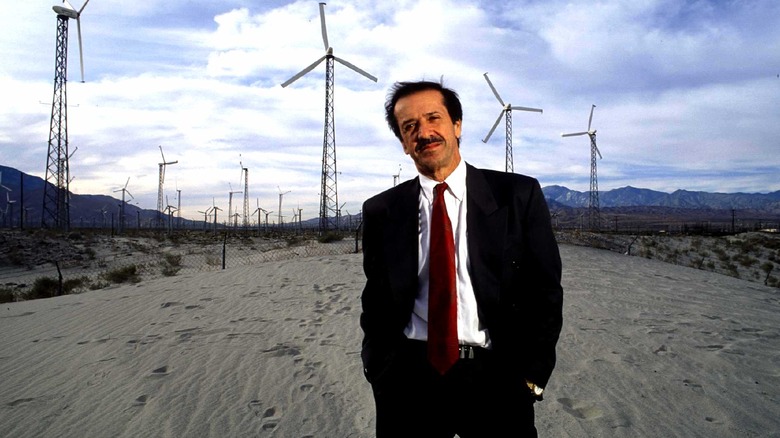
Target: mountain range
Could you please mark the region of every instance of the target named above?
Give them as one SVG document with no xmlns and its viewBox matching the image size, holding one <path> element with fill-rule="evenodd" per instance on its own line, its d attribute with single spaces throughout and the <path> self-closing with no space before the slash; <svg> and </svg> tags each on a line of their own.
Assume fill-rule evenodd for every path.
<svg viewBox="0 0 780 438">
<path fill-rule="evenodd" d="M 607 191 L 599 191 L 599 206 L 603 208 L 638 207 L 664 207 L 676 209 L 749 210 L 762 211 L 772 213 L 780 213 L 780 190 L 766 194 L 754 193 L 714 193 L 697 191 L 677 190 L 670 193 L 628 186 Z M 574 208 L 589 207 L 590 192 L 581 192 L 572 190 L 562 186 L 554 185 L 543 187 L 544 197 L 551 203 Z"/>
<path fill-rule="evenodd" d="M 669 193 L 628 186 L 621 188 L 599 192 L 599 207 L 609 209 L 644 207 L 671 211 L 684 209 L 688 212 L 698 210 L 747 210 L 775 215 L 780 214 L 780 191 L 763 194 L 759 193 L 715 193 L 695 191 L 679 190 Z M 43 191 L 45 183 L 41 178 L 25 174 L 16 169 L 0 165 L 0 185 L 0 226 L 8 226 L 9 216 L 16 218 L 13 223 L 18 224 L 21 204 L 20 196 L 23 181 L 24 207 L 26 211 L 27 223 L 33 226 L 40 224 L 43 200 Z M 70 203 L 70 211 L 71 223 L 75 226 L 105 226 L 113 220 L 113 215 L 118 215 L 118 207 L 121 203 L 121 199 L 103 195 L 83 195 L 71 194 Z M 572 190 L 562 186 L 553 185 L 542 188 L 551 210 L 588 208 L 590 193 Z M 125 208 L 126 218 L 133 223 L 147 223 L 157 218 L 156 209 L 143 209 L 127 202 Z M 193 222 L 203 224 L 196 218 Z"/>
</svg>

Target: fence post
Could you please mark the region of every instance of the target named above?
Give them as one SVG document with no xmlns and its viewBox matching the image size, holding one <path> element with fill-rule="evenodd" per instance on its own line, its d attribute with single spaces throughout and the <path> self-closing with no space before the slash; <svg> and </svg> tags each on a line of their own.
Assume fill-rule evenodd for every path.
<svg viewBox="0 0 780 438">
<path fill-rule="evenodd" d="M 54 263 L 58 273 L 58 293 L 57 291 L 58 296 L 62 296 L 63 294 L 63 277 L 58 261 L 55 261 Z"/>
<path fill-rule="evenodd" d="M 361 221 L 357 227 L 356 226 L 355 241 L 355 253 L 359 253 L 359 238 L 360 230 L 362 227 L 362 219 Z"/>
<path fill-rule="evenodd" d="M 226 267 L 226 248 L 227 236 L 227 232 L 225 232 L 224 236 L 222 254 L 222 269 L 224 270 Z"/>
</svg>

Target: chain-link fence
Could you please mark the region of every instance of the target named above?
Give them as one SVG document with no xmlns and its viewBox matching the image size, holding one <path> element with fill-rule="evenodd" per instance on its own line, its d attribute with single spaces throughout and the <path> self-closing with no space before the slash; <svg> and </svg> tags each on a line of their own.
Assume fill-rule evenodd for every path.
<svg viewBox="0 0 780 438">
<path fill-rule="evenodd" d="M 187 231 L 161 233 L 155 232 L 108 236 L 103 234 L 83 231 L 74 232 L 64 236 L 39 230 L 31 231 L 0 231 L 0 302 L 40 298 L 105 288 L 115 284 L 140 281 L 165 276 L 173 276 L 192 272 L 213 271 L 284 259 L 354 253 L 361 252 L 361 237 L 359 229 L 351 232 L 331 232 L 321 235 L 314 231 L 305 231 L 265 233 L 242 231 L 201 232 Z"/>
</svg>

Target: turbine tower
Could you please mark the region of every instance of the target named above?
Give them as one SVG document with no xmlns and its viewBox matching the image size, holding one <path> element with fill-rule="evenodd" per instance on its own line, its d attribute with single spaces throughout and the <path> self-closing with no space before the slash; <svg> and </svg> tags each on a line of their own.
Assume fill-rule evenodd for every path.
<svg viewBox="0 0 780 438">
<path fill-rule="evenodd" d="M 229 193 L 229 200 L 228 221 L 228 227 L 230 224 L 231 218 L 233 218 L 235 223 L 236 222 L 234 226 L 237 226 L 237 217 L 234 218 L 234 214 L 232 210 L 232 203 L 233 195 L 237 193 L 239 194 L 243 192 L 241 191 L 233 191 L 232 188 L 232 184 L 229 183 L 230 190 Z M 238 215 L 238 212 L 236 210 L 235 215 Z"/>
<path fill-rule="evenodd" d="M 158 163 L 159 167 L 158 197 L 157 202 L 157 216 L 158 226 L 162 227 L 163 225 L 162 217 L 161 216 L 165 207 L 163 204 L 163 192 L 165 173 L 165 167 L 168 165 L 178 164 L 178 161 L 166 162 L 163 151 L 161 145 L 158 146 L 160 150 L 162 158 L 162 162 Z"/>
<path fill-rule="evenodd" d="M 240 162 L 241 170 L 241 175 L 244 182 L 244 188 L 243 195 L 244 193 L 243 208 L 243 225 L 244 229 L 248 228 L 250 214 L 249 213 L 248 175 L 249 168 L 244 167 L 242 162 Z"/>
<path fill-rule="evenodd" d="M 68 27 L 69 19 L 74 18 L 77 23 L 80 61 L 81 69 L 81 79 L 84 83 L 84 75 L 80 15 L 90 0 L 85 1 L 81 8 L 77 11 L 65 0 L 64 3 L 69 7 L 53 6 L 53 10 L 57 15 L 57 26 L 54 87 L 50 125 L 46 171 L 41 222 L 42 228 L 50 227 L 68 231 L 70 223 L 69 206 L 69 165 L 67 121 L 67 71 Z"/>
<path fill-rule="evenodd" d="M 124 187 L 120 189 L 114 190 L 114 193 L 121 191 L 122 193 L 122 201 L 120 205 L 119 231 L 119 235 L 123 233 L 125 226 L 125 213 L 126 199 L 126 195 L 129 195 L 132 200 L 134 198 L 132 194 L 127 190 L 127 186 L 129 182 L 130 177 L 128 177 L 127 181 Z"/>
<path fill-rule="evenodd" d="M 562 134 L 562 137 L 567 137 L 578 136 L 587 134 L 590 138 L 591 144 L 590 189 L 588 211 L 588 216 L 589 226 L 591 230 L 596 230 L 600 229 L 600 212 L 597 173 L 597 164 L 596 155 L 601 159 L 602 157 L 596 143 L 596 130 L 591 128 L 593 113 L 596 106 L 595 104 L 591 107 L 587 131 L 566 134 Z"/>
<path fill-rule="evenodd" d="M 499 123 L 502 116 L 505 116 L 506 130 L 506 157 L 505 172 L 514 173 L 513 166 L 512 133 L 512 110 L 519 110 L 543 113 L 543 109 L 514 106 L 508 103 L 506 105 L 491 82 L 486 71 L 484 76 L 494 95 L 503 108 L 491 129 L 483 141 L 483 143 L 488 143 L 487 142 L 495 130 Z"/>
<path fill-rule="evenodd" d="M 328 42 L 324 11 L 325 3 L 320 2 L 319 5 L 322 36 L 326 54 L 282 84 L 281 87 L 286 87 L 305 75 L 319 65 L 322 61 L 326 61 L 326 68 L 325 85 L 326 89 L 323 151 L 322 158 L 321 193 L 319 220 L 319 233 L 339 226 L 334 218 L 338 205 L 336 152 L 335 133 L 334 98 L 334 61 L 338 62 L 352 70 L 377 83 L 377 78 L 348 62 L 333 55 L 333 49 Z"/>
<path fill-rule="evenodd" d="M 401 167 L 400 163 L 399 166 L 398 173 L 393 175 L 393 186 L 395 187 L 399 181 L 400 179 Z"/>
<path fill-rule="evenodd" d="M 278 224 L 280 228 L 282 225 L 282 201 L 283 195 L 290 193 L 290 191 L 284 192 L 283 193 L 279 187 L 277 187 L 279 190 L 279 201 L 278 220 Z"/>
</svg>

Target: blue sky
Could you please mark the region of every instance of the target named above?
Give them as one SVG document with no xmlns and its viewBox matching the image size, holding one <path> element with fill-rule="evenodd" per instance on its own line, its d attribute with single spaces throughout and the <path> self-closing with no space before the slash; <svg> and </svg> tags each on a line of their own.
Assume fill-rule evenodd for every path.
<svg viewBox="0 0 780 438">
<path fill-rule="evenodd" d="M 417 173 L 384 122 L 383 107 L 386 92 L 395 80 L 440 79 L 460 93 L 464 108 L 462 156 L 477 167 L 504 170 L 505 140 L 503 122 L 486 144 L 482 141 L 502 109 L 482 76 L 486 72 L 506 103 L 544 109 L 544 113 L 513 112 L 514 172 L 536 176 L 543 185 L 563 185 L 582 192 L 589 189 L 590 144 L 587 136 L 562 138 L 560 133 L 586 130 L 591 105 L 596 104 L 593 121 L 603 159 L 598 161 L 599 189 L 608 190 L 629 185 L 669 192 L 680 189 L 720 192 L 766 192 L 780 190 L 780 3 L 773 1 L 517 1 L 507 2 L 448 0 L 380 2 L 382 1 L 330 1 L 325 8 L 329 41 L 335 54 L 379 78 L 377 84 L 336 63 L 335 114 L 339 199 L 347 213 L 358 213 L 364 199 L 391 186 L 399 168 L 402 181 Z M 226 211 L 230 191 L 244 190 L 239 162 L 249 169 L 249 205 L 277 211 L 280 190 L 286 192 L 282 212 L 288 222 L 294 208 L 302 208 L 304 220 L 318 215 L 324 115 L 324 64 L 285 89 L 279 85 L 324 54 L 317 1 L 182 0 L 146 1 L 91 0 L 82 15 L 86 83 L 80 83 L 75 21 L 70 23 L 68 131 L 71 151 L 78 148 L 70 161 L 72 192 L 111 195 L 126 183 L 139 207 L 156 208 L 160 144 L 168 161 L 179 160 L 166 169 L 165 192 L 172 205 L 181 190 L 182 216 L 198 219 L 213 202 Z M 0 28 L 0 82 L 4 95 L 0 109 L 0 163 L 44 178 L 53 84 L 57 1 L 33 0 L 14 3 L 14 14 Z"/>
</svg>

